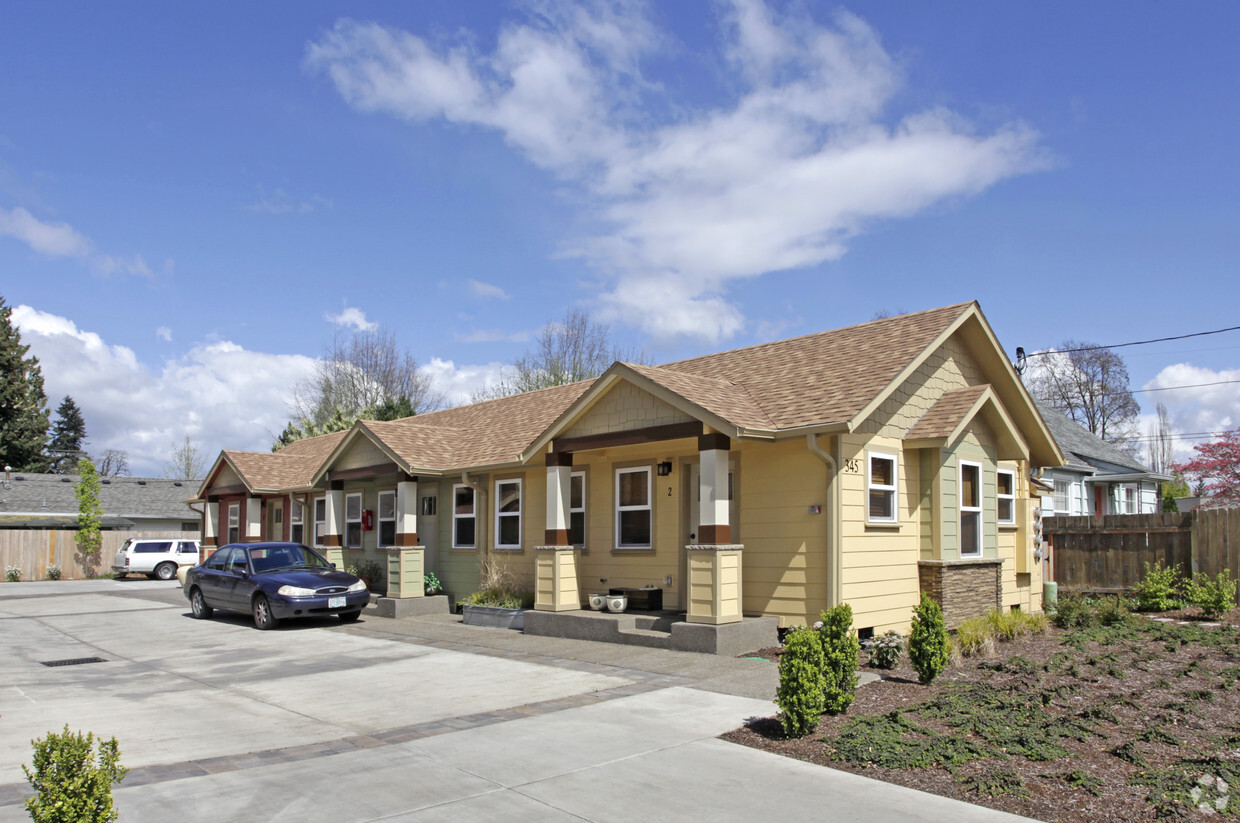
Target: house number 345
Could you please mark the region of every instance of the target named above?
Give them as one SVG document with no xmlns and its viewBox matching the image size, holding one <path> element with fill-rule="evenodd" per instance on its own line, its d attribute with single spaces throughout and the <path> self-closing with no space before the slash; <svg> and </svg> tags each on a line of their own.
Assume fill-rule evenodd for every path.
<svg viewBox="0 0 1240 823">
<path fill-rule="evenodd" d="M 851 458 L 847 458 L 843 460 L 844 470 L 850 473 L 858 473 L 860 470 L 860 463 L 857 459 Z"/>
</svg>

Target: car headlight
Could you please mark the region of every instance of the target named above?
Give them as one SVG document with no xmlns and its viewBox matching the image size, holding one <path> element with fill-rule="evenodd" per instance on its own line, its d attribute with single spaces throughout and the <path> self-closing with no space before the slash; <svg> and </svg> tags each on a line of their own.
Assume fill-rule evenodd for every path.
<svg viewBox="0 0 1240 823">
<path fill-rule="evenodd" d="M 359 580 L 348 587 L 348 592 L 353 593 L 365 591 L 367 588 L 364 582 Z"/>
<path fill-rule="evenodd" d="M 278 589 L 277 594 L 287 597 L 310 597 L 316 594 L 315 590 L 310 588 L 300 587 L 288 585 L 284 585 Z"/>
</svg>

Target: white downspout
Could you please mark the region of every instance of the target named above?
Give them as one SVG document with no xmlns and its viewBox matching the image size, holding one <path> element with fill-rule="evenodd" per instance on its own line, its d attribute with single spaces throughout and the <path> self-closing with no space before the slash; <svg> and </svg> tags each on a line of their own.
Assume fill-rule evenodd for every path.
<svg viewBox="0 0 1240 823">
<path fill-rule="evenodd" d="M 841 526 L 841 514 L 838 490 L 838 466 L 836 460 L 819 446 L 816 434 L 808 433 L 806 437 L 807 447 L 812 454 L 826 464 L 828 471 L 826 490 L 828 519 L 827 533 L 827 608 L 833 608 L 842 602 L 842 587 L 841 582 L 842 562 L 839 537 Z"/>
</svg>

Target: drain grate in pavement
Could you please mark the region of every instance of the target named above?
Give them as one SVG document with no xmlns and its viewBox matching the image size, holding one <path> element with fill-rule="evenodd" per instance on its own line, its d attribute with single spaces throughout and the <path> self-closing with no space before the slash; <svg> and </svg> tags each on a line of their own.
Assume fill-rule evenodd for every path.
<svg viewBox="0 0 1240 823">
<path fill-rule="evenodd" d="M 48 667 L 58 667 L 107 662 L 105 659 L 98 657 L 88 657 L 84 658 L 79 658 L 48 661 L 41 661 L 41 665 Z"/>
</svg>

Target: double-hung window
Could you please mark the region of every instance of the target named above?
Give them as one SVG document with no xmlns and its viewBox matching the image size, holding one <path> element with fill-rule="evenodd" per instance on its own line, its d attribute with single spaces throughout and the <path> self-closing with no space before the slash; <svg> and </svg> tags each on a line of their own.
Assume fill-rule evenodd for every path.
<svg viewBox="0 0 1240 823">
<path fill-rule="evenodd" d="M 585 508 L 586 504 L 585 491 L 585 472 L 576 472 L 571 474 L 570 481 L 569 526 L 569 543 L 575 546 L 585 546 Z"/>
<path fill-rule="evenodd" d="M 389 547 L 394 545 L 396 541 L 396 491 L 379 491 L 377 508 L 378 512 L 378 539 L 380 547 Z"/>
<path fill-rule="evenodd" d="M 1130 484 L 1123 485 L 1123 502 L 1124 504 L 1123 513 L 1128 514 L 1133 514 L 1138 513 L 1138 501 L 1137 486 Z"/>
<path fill-rule="evenodd" d="M 870 523 L 898 523 L 897 476 L 897 460 L 896 455 L 870 452 L 867 461 L 867 489 L 868 493 L 867 518 Z"/>
<path fill-rule="evenodd" d="M 1015 525 L 1015 475 L 1013 471 L 999 470 L 997 474 L 997 522 L 1001 525 Z"/>
<path fill-rule="evenodd" d="M 316 545 L 324 545 L 324 540 L 326 535 L 327 521 L 327 502 L 325 497 L 317 497 L 314 501 L 314 537 Z"/>
<path fill-rule="evenodd" d="M 362 548 L 362 515 L 363 497 L 361 493 L 352 493 L 345 496 L 345 546 L 349 548 Z"/>
<path fill-rule="evenodd" d="M 621 548 L 652 548 L 652 500 L 650 467 L 616 469 L 616 547 Z"/>
<path fill-rule="evenodd" d="M 304 543 L 304 518 L 303 505 L 299 501 L 290 500 L 290 514 L 289 518 L 290 526 L 290 541 L 298 543 Z"/>
<path fill-rule="evenodd" d="M 959 501 L 960 523 L 960 557 L 980 557 L 982 553 L 982 521 L 981 496 L 982 468 L 980 464 L 960 461 Z"/>
<path fill-rule="evenodd" d="M 240 507 L 239 503 L 231 503 L 228 508 L 227 543 L 233 543 L 238 542 L 240 538 Z"/>
<path fill-rule="evenodd" d="M 521 500 L 522 482 L 519 478 L 495 481 L 495 521 L 496 548 L 507 549 L 521 549 Z"/>
<path fill-rule="evenodd" d="M 453 521 L 452 544 L 453 548 L 462 549 L 472 549 L 476 547 L 476 502 L 474 489 L 466 485 L 458 484 L 453 486 Z"/>
<path fill-rule="evenodd" d="M 1054 508 L 1056 513 L 1070 514 L 1071 509 L 1070 504 L 1071 485 L 1070 481 L 1062 479 L 1054 479 Z"/>
</svg>

